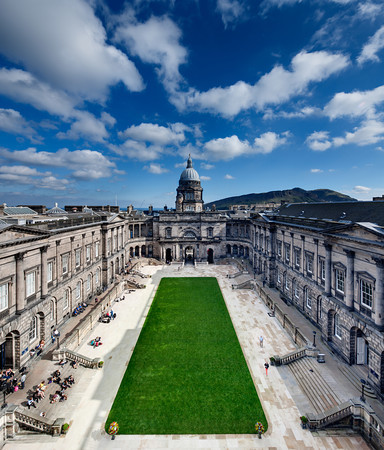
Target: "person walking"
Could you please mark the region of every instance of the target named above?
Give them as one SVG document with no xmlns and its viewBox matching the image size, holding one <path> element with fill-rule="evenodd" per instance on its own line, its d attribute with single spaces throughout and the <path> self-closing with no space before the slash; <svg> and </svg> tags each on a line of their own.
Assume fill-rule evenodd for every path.
<svg viewBox="0 0 384 450">
<path fill-rule="evenodd" d="M 268 373 L 269 365 L 266 361 L 264 365 L 266 371 L 266 375 L 268 375 Z"/>
<path fill-rule="evenodd" d="M 260 347 L 263 348 L 263 342 L 264 340 L 262 335 L 260 335 L 259 339 Z"/>
<path fill-rule="evenodd" d="M 20 379 L 21 386 L 19 387 L 22 389 L 24 389 L 25 385 L 26 378 L 26 374 L 24 372 Z"/>
</svg>

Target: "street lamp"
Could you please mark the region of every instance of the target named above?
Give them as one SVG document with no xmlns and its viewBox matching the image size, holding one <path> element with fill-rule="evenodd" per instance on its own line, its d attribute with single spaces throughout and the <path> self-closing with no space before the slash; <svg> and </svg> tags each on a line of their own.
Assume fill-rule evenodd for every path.
<svg viewBox="0 0 384 450">
<path fill-rule="evenodd" d="M 364 394 L 365 390 L 365 386 L 367 383 L 368 382 L 364 379 L 360 379 L 360 381 L 362 385 L 362 393 L 360 398 L 362 402 L 365 402 L 365 396 Z"/>
<path fill-rule="evenodd" d="M 313 331 L 313 347 L 316 347 L 316 331 Z"/>
</svg>

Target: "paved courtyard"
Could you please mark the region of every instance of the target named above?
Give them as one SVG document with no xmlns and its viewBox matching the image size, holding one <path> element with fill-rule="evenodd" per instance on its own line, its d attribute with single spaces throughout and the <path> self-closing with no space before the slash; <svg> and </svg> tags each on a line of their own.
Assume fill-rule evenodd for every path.
<svg viewBox="0 0 384 450">
<path fill-rule="evenodd" d="M 67 402 L 54 405 L 58 417 L 64 417 L 71 425 L 67 435 L 57 438 L 47 436 L 19 439 L 6 444 L 3 449 L 72 449 L 193 449 L 251 449 L 258 448 L 281 449 L 369 449 L 364 440 L 358 435 L 343 436 L 337 435 L 315 435 L 301 428 L 299 417 L 306 412 L 305 403 L 298 400 L 302 397 L 299 387 L 290 381 L 287 389 L 286 380 L 275 367 L 271 367 L 266 376 L 263 364 L 273 354 L 282 355 L 294 350 L 295 346 L 275 318 L 269 317 L 267 307 L 258 299 L 252 290 L 232 290 L 232 279 L 227 278 L 227 274 L 237 272 L 236 267 L 205 265 L 196 267 L 188 266 L 181 268 L 173 266 L 145 266 L 139 270 L 152 277 L 144 280 L 147 288 L 125 295 L 125 300 L 114 304 L 113 309 L 117 314 L 117 319 L 109 324 L 99 323 L 92 333 L 81 345 L 77 352 L 90 357 L 99 357 L 105 362 L 102 370 L 80 368 L 69 372 L 75 375 L 76 383 L 68 394 Z M 133 436 L 118 435 L 114 441 L 104 433 L 104 424 L 146 317 L 160 279 L 175 276 L 215 276 L 218 280 L 269 424 L 268 432 L 260 439 L 253 435 L 206 435 Z M 29 384 L 37 384 L 37 380 L 47 378 L 57 367 L 51 360 L 40 360 L 29 375 Z M 89 341 L 96 336 L 101 336 L 103 345 L 95 349 L 89 345 Z M 19 405 L 25 400 L 25 392 L 9 400 Z M 264 347 L 259 347 L 259 335 L 264 335 Z M 50 408 L 48 418 L 53 420 L 54 410 Z"/>
</svg>

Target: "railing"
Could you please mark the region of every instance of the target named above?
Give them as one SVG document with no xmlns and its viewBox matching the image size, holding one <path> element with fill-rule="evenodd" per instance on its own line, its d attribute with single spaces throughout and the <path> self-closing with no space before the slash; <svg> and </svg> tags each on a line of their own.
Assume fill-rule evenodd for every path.
<svg viewBox="0 0 384 450">
<path fill-rule="evenodd" d="M 378 417 L 372 408 L 363 402 L 358 398 L 353 398 L 325 412 L 318 415 L 307 414 L 309 430 L 314 430 L 328 427 L 341 422 L 350 416 L 350 420 L 343 425 L 351 427 L 355 431 L 360 433 L 375 449 L 384 449 L 384 423 Z"/>
<path fill-rule="evenodd" d="M 64 348 L 59 349 L 54 351 L 52 358 L 54 361 L 67 360 L 75 361 L 80 364 L 88 368 L 97 369 L 100 359 L 101 358 L 94 358 L 92 359 L 80 354 L 68 349 Z"/>
<path fill-rule="evenodd" d="M 228 274 L 228 278 L 235 278 L 239 276 L 244 274 L 248 274 L 248 271 L 240 271 L 234 274 Z"/>
<path fill-rule="evenodd" d="M 233 287 L 233 289 L 246 289 L 244 288 L 252 289 L 253 287 L 253 282 L 252 278 L 241 283 L 236 285 L 232 285 Z"/>
<path fill-rule="evenodd" d="M 43 419 L 38 419 L 30 416 L 26 414 L 20 412 L 16 410 L 14 414 L 16 422 L 17 422 L 23 426 L 25 426 L 39 432 L 47 434 L 53 434 L 53 423 L 49 423 L 49 422 Z"/>
</svg>

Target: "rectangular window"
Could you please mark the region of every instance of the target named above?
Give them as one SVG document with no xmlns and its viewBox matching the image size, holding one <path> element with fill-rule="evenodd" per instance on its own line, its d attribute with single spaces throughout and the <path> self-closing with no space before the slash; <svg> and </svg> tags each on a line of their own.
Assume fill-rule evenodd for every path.
<svg viewBox="0 0 384 450">
<path fill-rule="evenodd" d="M 34 271 L 35 272 L 31 272 L 26 275 L 26 297 L 28 297 L 34 294 L 35 294 L 36 288 L 36 272 Z"/>
<path fill-rule="evenodd" d="M 76 249 L 75 252 L 75 265 L 76 267 L 80 267 L 81 261 L 81 249 Z"/>
<path fill-rule="evenodd" d="M 336 277 L 336 290 L 339 292 L 344 293 L 345 279 L 345 274 L 344 270 L 336 269 L 335 275 Z"/>
<path fill-rule="evenodd" d="M 63 274 L 67 274 L 69 270 L 69 255 L 67 254 L 62 256 L 62 272 Z"/>
<path fill-rule="evenodd" d="M 117 237 L 116 234 L 113 238 L 113 246 L 115 252 L 117 249 Z"/>
<path fill-rule="evenodd" d="M 368 308 L 372 309 L 373 305 L 373 285 L 372 283 L 365 280 L 360 280 L 360 292 L 361 304 Z"/>
<path fill-rule="evenodd" d="M 208 229 L 208 237 L 211 238 L 212 238 L 213 234 L 213 230 L 210 226 Z"/>
<path fill-rule="evenodd" d="M 89 262 L 90 262 L 91 258 L 91 247 L 92 246 L 88 245 L 86 247 L 86 261 Z"/>
<path fill-rule="evenodd" d="M 9 286 L 8 282 L 0 285 L 0 309 L 1 311 L 6 309 L 7 308 L 8 308 L 9 287 Z"/>
<path fill-rule="evenodd" d="M 285 259 L 286 263 L 289 263 L 290 261 L 290 248 L 291 248 L 290 244 L 285 244 Z"/>
<path fill-rule="evenodd" d="M 99 270 L 97 270 L 95 274 L 95 280 L 96 286 L 99 282 Z"/>
<path fill-rule="evenodd" d="M 95 244 L 95 257 L 98 258 L 99 256 L 100 243 L 98 240 Z"/>
<path fill-rule="evenodd" d="M 166 238 L 171 238 L 172 228 L 168 227 L 170 228 L 166 228 Z"/>
<path fill-rule="evenodd" d="M 294 293 L 295 297 L 298 298 L 299 298 L 299 288 L 297 284 L 295 282 Z"/>
<path fill-rule="evenodd" d="M 307 254 L 306 259 L 306 268 L 308 273 L 311 274 L 313 273 L 313 255 Z"/>
<path fill-rule="evenodd" d="M 325 281 L 325 261 L 324 259 L 320 259 L 319 263 L 320 265 L 320 277 L 322 281 Z"/>
<path fill-rule="evenodd" d="M 295 249 L 294 255 L 295 261 L 295 266 L 298 270 L 300 267 L 300 260 L 301 254 L 300 249 Z"/>
<path fill-rule="evenodd" d="M 109 255 L 111 251 L 111 238 L 108 238 L 107 245 L 107 251 Z"/>
<path fill-rule="evenodd" d="M 286 275 L 285 282 L 285 289 L 288 290 L 289 290 L 289 280 L 287 276 Z"/>
<path fill-rule="evenodd" d="M 279 241 L 277 243 L 277 253 L 280 258 L 282 254 L 282 243 L 283 242 Z"/>
<path fill-rule="evenodd" d="M 277 281 L 280 285 L 281 281 L 281 276 L 279 270 L 277 273 Z"/>
<path fill-rule="evenodd" d="M 47 269 L 47 281 L 48 283 L 53 281 L 53 262 L 51 261 L 52 262 L 48 262 Z"/>
</svg>

